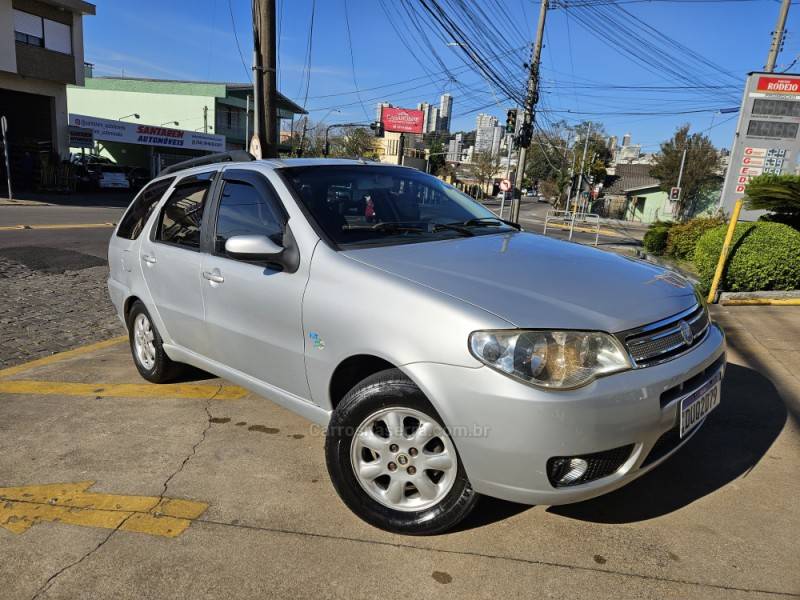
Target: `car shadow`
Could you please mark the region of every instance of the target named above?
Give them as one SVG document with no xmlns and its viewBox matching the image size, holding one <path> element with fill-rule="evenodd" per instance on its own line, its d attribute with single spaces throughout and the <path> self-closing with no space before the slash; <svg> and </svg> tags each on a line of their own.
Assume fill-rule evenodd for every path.
<svg viewBox="0 0 800 600">
<path fill-rule="evenodd" d="M 547 512 L 570 518 L 600 523 L 617 524 L 647 520 L 673 512 L 713 492 L 739 477 L 746 476 L 758 463 L 768 450 L 783 428 L 788 414 L 783 401 L 771 381 L 760 373 L 747 367 L 728 363 L 720 405 L 707 419 L 700 431 L 669 459 L 645 475 L 624 487 L 603 496 L 579 503 L 548 507 Z"/>
</svg>

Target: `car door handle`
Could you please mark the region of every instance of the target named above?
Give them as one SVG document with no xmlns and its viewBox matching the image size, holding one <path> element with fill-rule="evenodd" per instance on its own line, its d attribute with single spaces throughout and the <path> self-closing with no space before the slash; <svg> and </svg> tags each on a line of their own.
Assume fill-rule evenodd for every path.
<svg viewBox="0 0 800 600">
<path fill-rule="evenodd" d="M 156 257 L 151 255 L 142 255 L 142 260 L 147 263 L 150 264 L 155 264 L 157 261 Z"/>
<path fill-rule="evenodd" d="M 216 283 L 224 283 L 224 277 L 217 271 L 203 271 L 202 276 L 211 282 Z"/>
</svg>

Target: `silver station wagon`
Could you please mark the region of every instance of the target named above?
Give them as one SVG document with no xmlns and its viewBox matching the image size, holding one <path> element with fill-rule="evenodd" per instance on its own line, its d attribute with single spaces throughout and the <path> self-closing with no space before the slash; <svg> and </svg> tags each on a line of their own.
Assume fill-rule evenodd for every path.
<svg viewBox="0 0 800 600">
<path fill-rule="evenodd" d="M 144 378 L 155 383 L 170 381 L 188 364 L 230 380 L 326 427 L 326 460 L 332 483 L 344 503 L 363 520 L 383 529 L 408 534 L 433 534 L 449 529 L 471 512 L 482 494 L 520 503 L 552 505 L 577 502 L 614 490 L 657 466 L 689 439 L 718 404 L 725 363 L 725 337 L 689 281 L 658 266 L 519 230 L 450 185 L 414 169 L 350 160 L 253 160 L 242 152 L 195 160 L 170 168 L 140 191 L 110 240 L 108 288 L 117 312 L 128 328 L 134 364 Z"/>
</svg>

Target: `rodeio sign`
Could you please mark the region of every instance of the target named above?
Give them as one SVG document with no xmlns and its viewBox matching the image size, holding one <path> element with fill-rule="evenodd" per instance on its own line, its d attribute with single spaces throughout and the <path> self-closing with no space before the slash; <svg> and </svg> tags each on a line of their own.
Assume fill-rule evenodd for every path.
<svg viewBox="0 0 800 600">
<path fill-rule="evenodd" d="M 760 92 L 788 94 L 800 94 L 800 80 L 780 77 L 765 77 L 763 76 L 758 78 L 756 90 Z"/>
</svg>

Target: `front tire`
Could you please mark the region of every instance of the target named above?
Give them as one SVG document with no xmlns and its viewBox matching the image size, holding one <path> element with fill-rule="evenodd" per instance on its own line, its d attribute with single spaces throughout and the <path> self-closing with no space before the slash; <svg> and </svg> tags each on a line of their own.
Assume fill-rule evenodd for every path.
<svg viewBox="0 0 800 600">
<path fill-rule="evenodd" d="M 391 532 L 414 535 L 429 535 L 441 533 L 455 526 L 471 512 L 479 497 L 470 484 L 454 444 L 435 410 L 421 391 L 399 369 L 389 369 L 368 377 L 351 390 L 334 411 L 328 429 L 325 448 L 328 471 L 336 491 L 348 507 L 363 520 L 377 527 Z"/>
<path fill-rule="evenodd" d="M 143 303 L 137 300 L 132 306 L 128 314 L 127 319 L 130 346 L 135 366 L 143 378 L 154 383 L 166 383 L 175 379 L 182 372 L 182 365 L 171 360 L 164 351 L 162 339 Z"/>
</svg>

